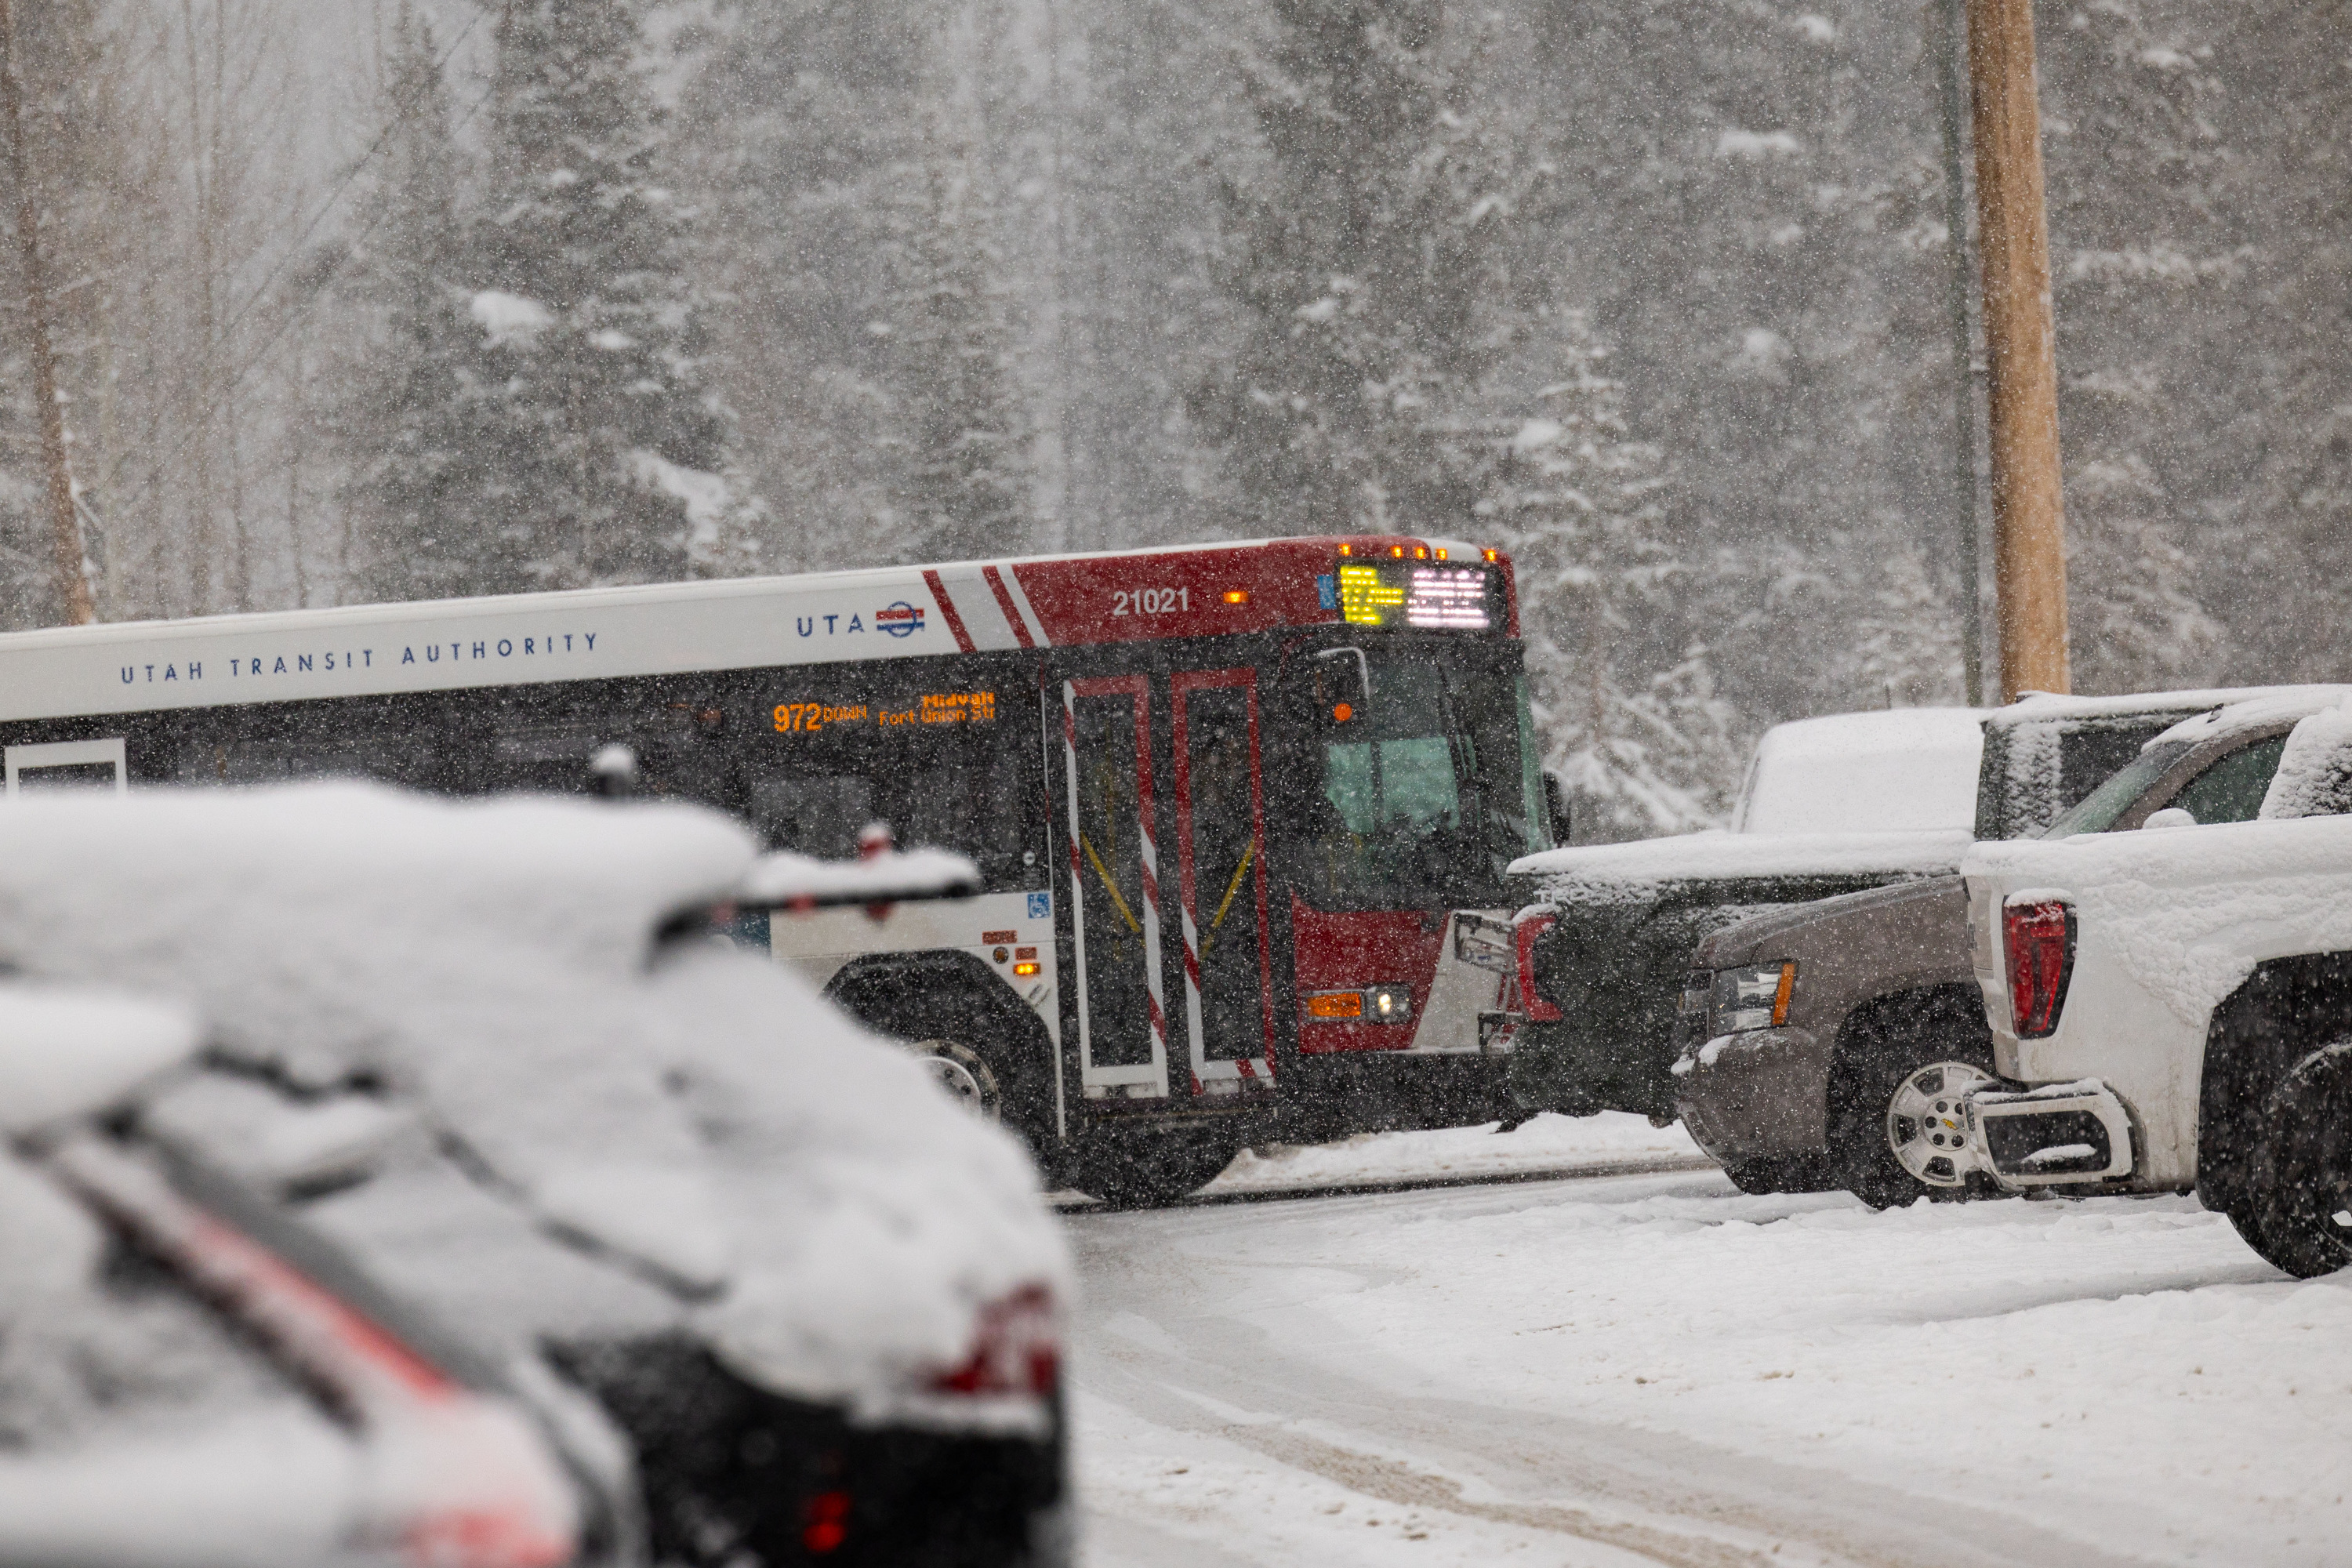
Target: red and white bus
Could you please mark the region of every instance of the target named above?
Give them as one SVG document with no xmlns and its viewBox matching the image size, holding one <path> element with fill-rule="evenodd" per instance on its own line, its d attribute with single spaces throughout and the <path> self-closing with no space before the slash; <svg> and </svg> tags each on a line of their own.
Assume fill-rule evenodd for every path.
<svg viewBox="0 0 2352 1568">
<path fill-rule="evenodd" d="M 1246 1143 L 1375 1126 L 1479 1121 L 1499 1106 L 1512 974 L 1505 868 L 1551 841 L 1553 814 L 1537 762 L 1508 560 L 1462 542 L 1360 535 L 40 630 L 0 637 L 0 728 L 7 795 L 63 784 L 231 784 L 357 774 L 445 794 L 590 788 L 591 760 L 617 743 L 633 752 L 643 793 L 703 801 L 744 819 L 773 847 L 841 858 L 877 819 L 902 842 L 961 849 L 982 870 L 976 898 L 901 908 L 880 923 L 854 909 L 774 919 L 742 933 L 809 973 L 848 1010 L 925 1052 L 942 1079 L 1024 1134 L 1053 1177 L 1116 1199 L 1160 1198 L 1197 1186 Z"/>
</svg>

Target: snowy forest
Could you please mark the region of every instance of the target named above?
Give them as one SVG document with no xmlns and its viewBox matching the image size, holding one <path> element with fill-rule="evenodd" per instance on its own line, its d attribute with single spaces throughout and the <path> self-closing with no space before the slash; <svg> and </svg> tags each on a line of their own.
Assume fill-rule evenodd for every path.
<svg viewBox="0 0 2352 1568">
<path fill-rule="evenodd" d="M 35 213 L 97 615 L 125 619 L 1343 530 L 1460 536 L 1514 552 L 1552 765 L 1576 792 L 1580 838 L 1672 831 L 1718 820 L 1754 734 L 1805 713 L 1960 700 L 1962 586 L 1946 183 L 1935 74 L 1949 41 L 1942 0 L 16 0 L 26 162 L 0 178 Z M 2084 691 L 2340 676 L 2352 491 L 2352 0 L 2098 0 L 2038 6 L 2068 509 L 2075 685 Z M 59 619 L 24 288 L 0 291 L 0 626 Z"/>
</svg>

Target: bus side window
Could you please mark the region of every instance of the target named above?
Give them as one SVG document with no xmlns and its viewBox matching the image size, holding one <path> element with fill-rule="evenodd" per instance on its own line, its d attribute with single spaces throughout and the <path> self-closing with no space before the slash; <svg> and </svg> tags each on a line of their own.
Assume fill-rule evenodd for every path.
<svg viewBox="0 0 2352 1568">
<path fill-rule="evenodd" d="M 877 816 L 870 781 L 860 773 L 769 773 L 754 776 L 750 786 L 751 817 L 771 848 L 788 849 L 823 858 L 844 859 L 856 857 L 858 830 Z"/>
</svg>

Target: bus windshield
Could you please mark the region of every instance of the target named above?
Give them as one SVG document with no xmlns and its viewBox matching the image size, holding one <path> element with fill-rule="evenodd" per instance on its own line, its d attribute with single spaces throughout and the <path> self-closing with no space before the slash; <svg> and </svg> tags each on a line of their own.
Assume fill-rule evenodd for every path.
<svg viewBox="0 0 2352 1568">
<path fill-rule="evenodd" d="M 1449 662 L 1428 649 L 1345 647 L 1322 650 L 1311 659 L 1316 710 L 1300 858 L 1302 879 L 1322 907 L 1448 907 L 1500 900 L 1506 868 L 1517 857 L 1551 847 L 1525 676 L 1488 665 Z"/>
</svg>

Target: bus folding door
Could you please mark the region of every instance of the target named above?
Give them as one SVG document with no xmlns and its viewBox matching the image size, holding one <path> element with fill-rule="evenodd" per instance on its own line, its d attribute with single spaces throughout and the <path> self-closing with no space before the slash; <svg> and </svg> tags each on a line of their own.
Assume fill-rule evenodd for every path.
<svg viewBox="0 0 2352 1568">
<path fill-rule="evenodd" d="M 1087 1099 L 1165 1099 L 1170 1091 L 1151 760 L 1150 693 L 1146 676 L 1066 680 L 1063 685 L 1066 785 L 1082 1094 Z"/>
<path fill-rule="evenodd" d="M 1172 676 L 1173 765 L 1185 1004 L 1192 1095 L 1238 1096 L 1271 1090 L 1275 1081 L 1275 1041 L 1258 705 L 1253 669 L 1181 671 Z"/>
</svg>

